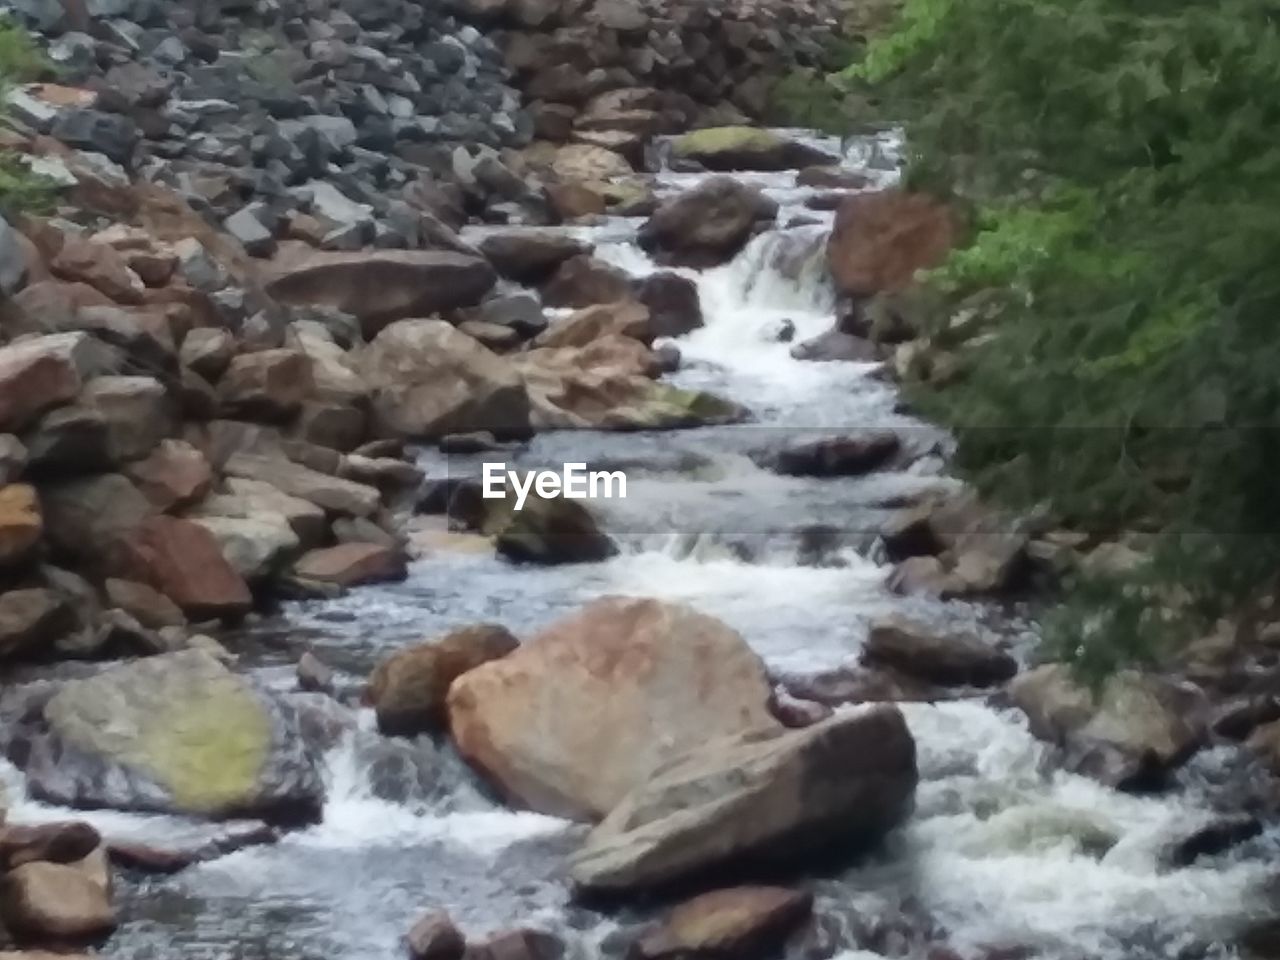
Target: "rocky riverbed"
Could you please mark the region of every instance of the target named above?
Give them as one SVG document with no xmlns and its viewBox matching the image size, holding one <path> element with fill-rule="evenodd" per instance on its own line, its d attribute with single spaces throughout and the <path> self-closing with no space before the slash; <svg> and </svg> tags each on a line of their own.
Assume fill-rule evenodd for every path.
<svg viewBox="0 0 1280 960">
<path fill-rule="evenodd" d="M 1226 958 L 1274 955 L 1274 774 L 1280 767 L 1269 607 L 1195 645 L 1163 673 L 1122 672 L 1091 691 L 1061 664 L 1042 663 L 1036 620 L 1063 569 L 1124 565 L 1134 551 L 984 505 L 948 473 L 950 439 L 905 408 L 894 378 L 938 378 L 982 326 L 980 304 L 955 314 L 945 340 L 922 337 L 913 276 L 945 258 L 961 227 L 945 204 L 897 189 L 902 143 L 892 128 L 838 139 L 749 124 L 763 105 L 748 79 L 812 61 L 837 9 L 814 6 L 512 2 L 312 4 L 23 3 L 8 4 L 44 38 L 59 81 L 12 89 L 6 148 L 59 185 L 54 211 L 12 212 L 0 231 L 0 669 L 5 825 L 0 828 L 0 919 L 17 957 L 77 949 L 119 958 L 675 958 Z M 480 495 L 483 463 L 530 471 L 575 462 L 627 475 L 625 499 L 496 501 Z"/>
</svg>

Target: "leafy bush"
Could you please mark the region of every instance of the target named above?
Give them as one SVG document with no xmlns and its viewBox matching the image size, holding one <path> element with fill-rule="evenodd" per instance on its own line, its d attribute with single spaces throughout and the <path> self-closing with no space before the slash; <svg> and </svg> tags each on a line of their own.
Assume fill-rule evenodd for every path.
<svg viewBox="0 0 1280 960">
<path fill-rule="evenodd" d="M 0 86 L 6 87 L 11 84 L 45 79 L 53 76 L 55 72 L 52 65 L 27 31 L 8 20 L 0 19 Z"/>
<path fill-rule="evenodd" d="M 996 333 L 967 351 L 965 375 L 919 400 L 956 429 L 962 466 L 980 483 L 1008 498 L 1049 504 L 1062 522 L 1103 533 L 1136 528 L 1160 531 L 1158 557 L 1144 585 L 1114 584 L 1110 593 L 1081 589 L 1089 612 L 1076 616 L 1063 646 L 1094 670 L 1156 650 L 1182 626 L 1195 625 L 1274 576 L 1280 561 L 1280 142 L 1280 29 L 1273 5 L 1257 0 L 907 0 L 900 22 L 845 77 L 868 83 L 909 126 L 913 178 L 954 190 L 980 208 L 976 240 L 934 275 L 934 282 L 956 294 L 998 284 L 1010 293 Z"/>
</svg>

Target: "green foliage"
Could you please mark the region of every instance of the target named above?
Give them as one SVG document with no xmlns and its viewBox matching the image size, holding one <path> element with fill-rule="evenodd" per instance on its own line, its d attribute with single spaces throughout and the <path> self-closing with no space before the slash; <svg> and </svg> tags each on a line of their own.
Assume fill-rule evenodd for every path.
<svg viewBox="0 0 1280 960">
<path fill-rule="evenodd" d="M 1014 500 L 1050 503 L 1060 521 L 1102 533 L 1137 528 L 1160 531 L 1158 558 L 1144 585 L 1082 586 L 1077 596 L 1089 613 L 1076 615 L 1061 647 L 1092 670 L 1166 648 L 1163 641 L 1195 626 L 1276 573 L 1280 558 L 1280 186 L 1280 23 L 1271 4 L 1253 0 L 907 0 L 900 23 L 845 74 L 847 81 L 868 83 L 909 126 L 914 179 L 945 183 L 980 206 L 975 241 L 934 274 L 934 282 L 954 295 L 995 285 L 1010 293 L 994 335 L 967 349 L 964 375 L 919 400 L 956 429 L 962 465 L 982 484 Z"/>
<path fill-rule="evenodd" d="M 0 19 L 0 87 L 6 87 L 11 84 L 46 79 L 54 75 L 53 66 L 29 34 L 25 30 L 9 21 Z"/>
<path fill-rule="evenodd" d="M 22 213 L 46 215 L 52 212 L 59 188 L 55 181 L 32 172 L 21 160 L 20 155 L 12 151 L 0 151 L 0 213 L 7 218 L 13 218 Z"/>
</svg>

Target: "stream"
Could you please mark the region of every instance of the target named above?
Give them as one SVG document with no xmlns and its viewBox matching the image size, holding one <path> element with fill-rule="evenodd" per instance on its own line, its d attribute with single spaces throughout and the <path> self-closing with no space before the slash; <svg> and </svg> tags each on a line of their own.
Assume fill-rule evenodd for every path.
<svg viewBox="0 0 1280 960">
<path fill-rule="evenodd" d="M 808 209 L 793 172 L 747 175 L 783 205 L 778 228 L 758 237 L 730 264 L 703 272 L 683 271 L 697 282 L 707 324 L 678 342 L 683 362 L 671 382 L 718 392 L 750 408 L 751 423 L 663 433 L 553 433 L 539 436 L 510 460 L 519 468 L 582 461 L 627 471 L 628 497 L 597 505 L 621 553 L 603 564 L 517 568 L 485 552 L 439 550 L 415 561 L 404 583 L 360 588 L 339 599 L 292 603 L 241 637 L 241 665 L 269 685 L 291 692 L 297 655 L 308 648 L 355 683 L 390 651 L 458 626 L 495 620 L 523 637 L 596 596 L 626 593 L 687 602 L 737 628 L 778 677 L 809 676 L 854 662 L 871 621 L 895 611 L 944 627 L 983 632 L 1026 662 L 1035 647 L 1035 627 L 1017 608 L 891 595 L 874 534 L 892 510 L 932 490 L 955 486 L 944 470 L 950 438 L 902 410 L 895 388 L 874 364 L 798 362 L 775 336 L 784 319 L 794 324 L 796 344 L 831 328 L 834 304 L 821 261 L 831 214 Z M 1019 713 L 971 699 L 902 706 L 917 743 L 921 776 L 915 814 L 869 859 L 805 882 L 815 890 L 817 921 L 791 958 L 928 957 L 931 946 L 945 944 L 962 958 L 1033 956 L 1055 960 L 1235 957 L 1231 942 L 1245 922 L 1265 914 L 1277 838 L 1270 833 L 1219 857 L 1174 870 L 1162 858 L 1168 844 L 1212 820 L 1216 754 L 1203 754 L 1166 795 L 1128 796 L 1053 768 Z M 472 937 L 525 925 L 558 933 L 572 958 L 623 957 L 634 927 L 652 915 L 640 909 L 609 915 L 574 905 L 563 877 L 564 856 L 580 839 L 582 828 L 496 803 L 444 742 L 389 740 L 375 733 L 372 713 L 331 706 L 341 732 L 327 756 L 328 797 L 322 823 L 165 877 L 122 877 L 116 898 L 123 924 L 101 953 L 126 960 L 376 960 L 404 955 L 400 938 L 423 910 L 443 906 Z M 750 454 L 800 437 L 872 429 L 897 431 L 909 453 L 901 467 L 858 478 L 785 478 L 757 467 Z M 171 844 L 222 829 L 173 817 L 93 812 L 82 815 L 108 836 Z M 615 219 L 565 230 L 596 245 L 596 255 L 638 276 L 658 269 L 633 240 L 640 220 Z M 898 142 L 890 133 L 838 142 L 816 140 L 880 186 L 896 178 Z M 73 814 L 22 799 L 20 774 L 6 767 L 14 822 L 59 819 Z M 429 478 L 477 473 L 482 457 L 446 456 L 431 448 L 419 456 Z M 660 193 L 686 190 L 700 174 L 659 173 Z"/>
</svg>

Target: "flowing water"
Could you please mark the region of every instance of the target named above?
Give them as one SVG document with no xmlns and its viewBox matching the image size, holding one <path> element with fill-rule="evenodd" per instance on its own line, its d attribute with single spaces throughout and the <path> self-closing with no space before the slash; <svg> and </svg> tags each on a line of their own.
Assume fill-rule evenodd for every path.
<svg viewBox="0 0 1280 960">
<path fill-rule="evenodd" d="M 1025 657 L 1035 634 L 1012 610 L 890 595 L 874 534 L 888 511 L 930 490 L 953 485 L 944 473 L 949 438 L 900 410 L 895 390 L 871 364 L 797 362 L 774 336 L 783 319 L 795 325 L 797 342 L 830 329 L 834 303 L 819 260 L 831 215 L 810 211 L 792 173 L 750 176 L 782 203 L 781 228 L 762 235 L 725 267 L 695 274 L 707 324 L 679 342 L 684 362 L 674 382 L 716 391 L 750 407 L 752 423 L 661 434 L 560 433 L 541 436 L 512 459 L 524 466 L 572 461 L 621 466 L 629 474 L 628 498 L 601 504 L 607 527 L 625 549 L 606 563 L 550 568 L 515 568 L 486 553 L 438 552 L 415 562 L 405 583 L 359 589 L 340 599 L 295 604 L 247 638 L 246 668 L 283 691 L 292 688 L 292 665 L 305 647 L 357 679 L 390 650 L 459 625 L 498 620 L 523 637 L 594 596 L 624 593 L 686 601 L 736 627 L 778 675 L 809 675 L 853 662 L 871 620 L 890 611 L 986 633 Z M 817 894 L 819 922 L 794 957 L 926 957 L 929 941 L 946 943 L 964 958 L 1015 946 L 1052 960 L 1235 956 L 1226 945 L 1249 917 L 1265 914 L 1274 841 L 1269 834 L 1225 856 L 1179 870 L 1165 866 L 1164 849 L 1213 817 L 1211 794 L 1195 787 L 1232 757 L 1204 756 L 1182 788 L 1158 797 L 1127 797 L 1051 767 L 1019 715 L 973 700 L 903 706 L 918 745 L 921 776 L 915 815 L 871 859 L 808 881 Z M 113 958 L 204 960 L 367 960 L 401 956 L 400 936 L 423 909 L 442 906 L 473 936 L 520 924 L 562 934 L 573 958 L 620 957 L 639 913 L 606 916 L 574 905 L 561 875 L 564 856 L 580 839 L 582 828 L 496 804 L 444 743 L 382 739 L 367 713 L 330 706 L 339 733 L 327 758 L 328 798 L 322 823 L 269 846 L 246 849 L 165 878 L 127 879 L 119 893 L 123 926 L 102 951 Z M 909 452 L 901 468 L 860 479 L 820 480 L 780 477 L 757 467 L 749 454 L 810 433 L 846 433 L 872 427 L 899 431 Z M 88 813 L 106 835 L 174 844 L 209 834 L 214 828 L 171 817 Z M 638 276 L 657 268 L 632 240 L 638 221 L 613 220 L 572 231 L 597 244 L 597 254 Z M 894 178 L 896 141 L 883 135 L 843 144 L 847 164 L 882 184 Z M 7 768 L 15 822 L 69 815 L 22 799 L 20 776 Z M 432 477 L 473 471 L 479 460 L 424 451 L 421 461 Z M 684 189 L 698 176 L 666 172 L 658 180 L 663 191 Z"/>
</svg>

